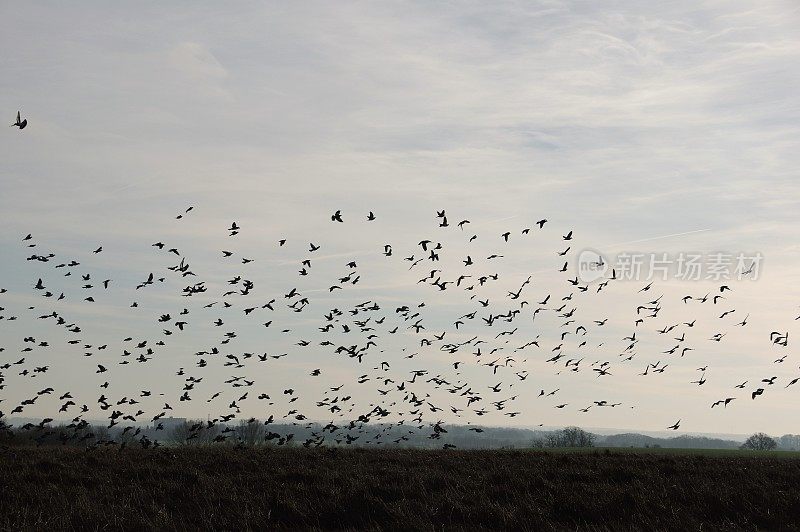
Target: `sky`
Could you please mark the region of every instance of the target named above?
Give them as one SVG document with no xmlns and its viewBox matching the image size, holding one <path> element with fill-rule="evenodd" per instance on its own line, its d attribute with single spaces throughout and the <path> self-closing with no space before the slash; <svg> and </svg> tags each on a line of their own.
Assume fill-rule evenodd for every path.
<svg viewBox="0 0 800 532">
<path fill-rule="evenodd" d="M 180 417 L 216 417 L 246 391 L 240 416 L 284 418 L 295 405 L 308 419 L 330 421 L 331 413 L 315 405 L 329 388 L 344 384 L 356 416 L 383 402 L 410 419 L 401 391 L 379 395 L 421 367 L 453 384 L 465 382 L 485 398 L 472 405 L 430 382 L 414 389 L 444 410 L 424 413 L 424 421 L 519 426 L 577 426 L 661 430 L 681 419 L 681 432 L 798 434 L 795 412 L 800 386 L 784 388 L 800 371 L 791 340 L 800 301 L 798 208 L 800 9 L 794 2 L 551 2 L 295 2 L 80 4 L 0 2 L 0 107 L 11 125 L 18 109 L 30 125 L 0 130 L 0 289 L 0 315 L 19 319 L 0 321 L 0 363 L 29 360 L 5 370 L 0 409 L 5 413 L 46 385 L 94 407 L 100 392 L 115 400 L 152 389 L 154 397 L 121 408 L 158 413 L 163 398 Z M 619 281 L 596 293 L 597 281 L 585 293 L 568 284 L 583 249 L 597 250 L 611 262 L 618 253 L 761 255 L 757 280 L 664 280 Z M 385 333 L 362 363 L 328 349 L 307 349 L 296 342 L 323 340 L 324 314 L 367 301 L 380 303 L 373 317 L 401 326 L 396 336 Z M 237 299 L 231 309 L 207 308 L 237 275 L 254 281 L 253 304 L 278 299 L 272 328 L 260 325 L 274 314 L 243 315 L 251 300 Z M 456 281 L 469 254 L 482 274 L 499 273 L 476 298 L 452 285 L 445 291 L 418 280 L 439 268 L 443 280 Z M 474 310 L 499 314 L 520 306 L 507 296 L 531 275 L 526 306 L 514 322 L 454 330 L 453 322 Z M 198 369 L 196 352 L 217 344 L 229 330 L 239 333 L 222 354 L 289 352 L 287 357 L 230 368 L 220 354 Z M 494 336 L 517 329 L 498 357 L 441 351 L 442 343 Z M 152 361 L 119 366 L 126 337 L 166 341 Z M 191 306 L 186 332 L 164 336 L 157 317 Z M 417 335 L 394 309 L 422 304 L 427 329 Z M 443 243 L 441 262 L 425 261 L 410 271 L 407 256 L 424 257 L 419 240 Z M 552 303 L 575 292 L 576 322 L 565 328 Z M 174 375 L 179 367 L 203 379 L 191 402 L 178 402 L 185 376 Z M 59 397 L 44 396 L 22 415 L 54 417 Z M 37 317 L 55 310 L 83 328 L 78 336 Z M 661 296 L 663 311 L 637 327 L 637 306 Z M 169 248 L 176 247 L 198 276 L 190 281 L 165 270 L 181 260 Z M 301 314 L 287 308 L 285 296 L 294 286 L 312 302 Z M 353 259 L 361 283 L 328 292 Z M 732 287 L 718 304 L 681 301 L 684 295 L 718 294 L 721 283 Z M 663 353 L 683 331 L 693 351 L 683 357 Z M 204 280 L 210 291 L 190 299 L 179 295 L 185 285 Z M 65 301 L 45 300 L 33 286 L 39 278 Z M 69 279 L 54 264 L 73 259 L 82 262 Z M 499 370 L 480 364 L 508 354 L 516 360 Z M 257 381 L 247 390 L 223 382 L 236 375 Z M 771 331 L 790 332 L 788 347 L 771 344 Z M 575 326 L 592 327 L 584 347 L 577 346 Z M 695 320 L 696 326 L 660 335 L 659 328 Z M 657 361 L 670 366 L 663 374 L 637 375 Z M 22 354 L 28 336 L 51 344 Z M 446 330 L 448 335 L 425 350 L 419 341 Z M 51 369 L 35 378 L 17 373 L 44 364 Z M 166 282 L 135 289 L 153 271 Z M 636 331 L 635 359 L 620 355 Z M 55 253 L 50 263 L 26 260 L 32 253 Z M 534 320 L 531 312 L 548 293 L 553 299 Z M 596 400 L 623 404 L 579 412 Z M 513 397 L 506 410 L 496 411 L 489 401 Z M 727 408 L 709 408 L 713 400 L 737 397 Z M 582 358 L 580 372 L 571 372 L 562 362 Z M 298 276 L 303 259 L 312 259 L 311 275 Z M 591 371 L 604 361 L 610 361 L 611 376 Z M 511 353 L 540 334 L 540 346 Z M 88 273 L 94 288 L 82 290 L 79 275 Z M 565 358 L 546 363 L 560 342 Z M 235 221 L 243 228 L 234 238 L 225 230 Z M 753 401 L 749 393 L 760 386 L 768 391 Z M 100 278 L 112 280 L 109 290 L 98 289 Z M 288 386 L 301 398 L 289 404 Z M 445 209 L 450 227 L 438 227 Z M 340 209 L 345 223 L 330 221 Z M 776 375 L 773 387 L 758 381 Z M 354 344 L 342 333 L 334 341 Z"/>
</svg>

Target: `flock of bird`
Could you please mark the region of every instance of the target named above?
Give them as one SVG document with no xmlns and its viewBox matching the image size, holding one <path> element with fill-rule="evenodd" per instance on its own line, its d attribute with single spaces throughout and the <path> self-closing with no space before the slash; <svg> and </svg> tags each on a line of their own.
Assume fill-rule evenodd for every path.
<svg viewBox="0 0 800 532">
<path fill-rule="evenodd" d="M 412 250 L 388 242 L 374 245 L 383 258 L 414 277 L 408 284 L 429 294 L 425 301 L 384 302 L 373 299 L 336 298 L 363 282 L 359 256 L 342 259 L 340 274 L 325 281 L 324 298 L 302 284 L 316 274 L 315 262 L 323 242 L 298 245 L 288 237 L 274 242 L 275 251 L 297 252 L 297 275 L 278 293 L 266 293 L 254 282 L 259 262 L 235 250 L 235 243 L 217 252 L 220 262 L 232 272 L 224 283 L 203 276 L 175 243 L 154 242 L 149 249 L 164 265 L 162 271 L 144 272 L 131 287 L 93 272 L 90 258 L 105 252 L 102 244 L 77 257 L 58 256 L 29 234 L 21 238 L 31 270 L 30 292 L 42 300 L 18 313 L 8 311 L 2 299 L 9 291 L 0 286 L 0 324 L 26 318 L 37 327 L 21 339 L 19 351 L 0 344 L 0 420 L 25 416 L 27 409 L 49 403 L 55 413 L 21 429 L 46 428 L 56 417 L 68 422 L 64 440 L 85 438 L 89 420 L 98 416 L 138 438 L 142 446 L 159 445 L 141 432 L 146 424 L 163 431 L 163 421 L 176 408 L 195 412 L 198 401 L 216 413 L 191 427 L 189 439 L 215 424 L 226 427 L 216 440 L 227 440 L 234 421 L 265 425 L 266 439 L 287 445 L 293 437 L 268 430 L 277 422 L 317 428 L 303 445 L 401 443 L 414 433 L 438 440 L 447 430 L 443 417 L 460 420 L 478 434 L 481 417 L 494 412 L 514 419 L 534 407 L 519 399 L 525 389 L 549 408 L 587 413 L 593 409 L 637 406 L 599 396 L 589 404 L 572 405 L 567 390 L 539 388 L 533 375 L 543 366 L 570 380 L 574 374 L 590 374 L 594 380 L 619 378 L 616 366 L 635 365 L 647 357 L 639 376 L 651 379 L 701 350 L 703 342 L 723 342 L 732 328 L 748 326 L 748 316 L 736 309 L 718 310 L 733 291 L 729 285 L 719 284 L 715 293 L 692 294 L 670 301 L 652 281 L 632 289 L 638 303 L 630 312 L 630 334 L 608 341 L 609 317 L 591 314 L 589 299 L 634 286 L 620 280 L 613 269 L 591 285 L 584 282 L 569 268 L 573 231 L 554 233 L 547 219 L 492 235 L 467 233 L 471 220 L 463 219 L 452 225 L 444 209 L 431 217 L 431 232 L 451 232 L 468 250 L 454 248 L 432 234 L 419 240 Z M 85 323 L 68 312 L 74 305 L 95 305 L 116 289 L 137 297 L 124 305 L 133 317 L 152 309 L 149 335 L 123 334 L 116 343 L 96 343 L 87 335 L 103 323 Z M 567 248 L 553 250 L 551 264 L 545 265 L 560 281 L 537 293 L 536 274 L 502 275 L 502 261 L 517 239 L 535 239 L 540 232 L 562 242 Z M 173 368 L 174 384 L 161 391 L 142 381 L 135 396 L 114 390 L 132 384 L 128 367 L 170 364 L 170 345 L 185 349 L 180 337 L 214 338 L 189 356 L 192 363 Z M 34 385 L 51 376 L 52 361 L 73 349 L 89 360 L 99 388 L 64 389 L 56 374 L 45 388 Z M 800 382 L 800 376 L 783 383 L 772 375 L 749 376 L 730 384 L 731 394 L 714 401 L 709 408 L 732 408 L 739 389 L 752 401 L 773 388 L 788 388 Z M 270 348 L 268 333 L 291 339 L 291 349 L 261 353 L 241 347 L 243 322 L 259 328 L 255 340 Z M 294 364 L 300 359 L 319 363 L 304 375 L 304 384 L 275 380 L 273 364 Z M 318 387 L 314 379 L 343 366 L 355 370 L 353 381 Z M 375 212 L 358 215 L 359 222 L 339 210 L 330 215 L 330 224 L 375 223 Z M 23 397 L 3 397 L 11 381 L 25 381 L 38 390 Z M 693 334 L 699 319 L 709 319 L 719 332 L 702 339 Z M 788 347 L 789 332 L 771 331 L 768 343 L 779 350 Z M 234 243 L 246 229 L 236 221 L 218 230 Z M 666 325 L 658 318 L 667 306 L 690 318 Z M 480 237 L 498 250 L 484 257 L 468 249 Z M 171 297 L 144 304 L 145 294 L 158 286 Z M 710 372 L 707 364 L 697 368 L 698 378 L 685 386 L 704 386 Z M 175 216 L 176 224 L 197 214 L 192 206 Z M 445 292 L 458 303 L 436 308 Z M 642 347 L 646 334 L 665 348 Z M 241 414 L 255 408 L 264 413 L 263 420 Z M 315 397 L 301 397 L 300 390 L 319 389 Z M 28 124 L 18 114 L 14 125 L 22 129 Z M 438 315 L 451 315 L 447 325 L 440 325 Z M 384 428 L 367 436 L 367 425 Z M 615 315 L 627 320 L 624 310 L 614 308 Z M 681 419 L 665 427 L 678 431 Z M 501 281 L 516 283 L 500 292 Z M 611 382 L 602 389 L 612 392 L 617 385 Z M 554 325 L 540 326 L 545 317 Z M 773 362 L 784 363 L 786 354 Z"/>
</svg>

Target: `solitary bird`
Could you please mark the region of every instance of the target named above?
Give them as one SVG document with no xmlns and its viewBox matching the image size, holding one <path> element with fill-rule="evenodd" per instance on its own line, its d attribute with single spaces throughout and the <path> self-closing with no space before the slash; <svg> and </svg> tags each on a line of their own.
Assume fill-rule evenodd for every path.
<svg viewBox="0 0 800 532">
<path fill-rule="evenodd" d="M 18 111 L 15 123 L 10 126 L 13 127 L 17 127 L 21 130 L 25 128 L 27 125 L 27 119 L 23 120 L 21 119 L 20 112 Z"/>
</svg>

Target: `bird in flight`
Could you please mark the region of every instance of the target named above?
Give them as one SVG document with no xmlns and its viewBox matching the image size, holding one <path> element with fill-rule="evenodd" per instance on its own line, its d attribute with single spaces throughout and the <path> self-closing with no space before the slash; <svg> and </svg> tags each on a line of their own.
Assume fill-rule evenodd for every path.
<svg viewBox="0 0 800 532">
<path fill-rule="evenodd" d="M 27 119 L 21 119 L 21 115 L 19 111 L 18 111 L 15 123 L 12 124 L 11 127 L 17 127 L 21 130 L 25 128 L 26 127 L 28 122 Z"/>
</svg>

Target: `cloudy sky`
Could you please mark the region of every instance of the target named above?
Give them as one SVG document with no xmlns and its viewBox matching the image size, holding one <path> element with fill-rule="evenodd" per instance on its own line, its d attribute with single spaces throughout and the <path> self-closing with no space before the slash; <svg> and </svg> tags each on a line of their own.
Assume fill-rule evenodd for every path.
<svg viewBox="0 0 800 532">
<path fill-rule="evenodd" d="M 800 389 L 783 387 L 800 372 L 791 340 L 786 348 L 770 344 L 770 331 L 790 332 L 798 315 L 800 116 L 800 9 L 794 2 L 542 2 L 294 2 L 218 4 L 0 3 L 0 105 L 10 124 L 19 108 L 30 125 L 0 130 L 0 288 L 0 315 L 19 318 L 0 321 L 0 363 L 18 361 L 27 336 L 51 345 L 27 352 L 27 363 L 6 369 L 0 412 L 48 385 L 96 405 L 97 385 L 110 379 L 113 399 L 151 388 L 175 404 L 175 415 L 216 417 L 243 391 L 222 382 L 239 374 L 258 380 L 250 395 L 269 393 L 273 406 L 251 398 L 242 403 L 242 415 L 283 417 L 290 407 L 281 391 L 290 384 L 298 391 L 300 410 L 310 419 L 331 420 L 314 406 L 328 387 L 345 383 L 359 414 L 382 402 L 407 413 L 402 392 L 376 396 L 380 361 L 390 362 L 395 385 L 417 368 L 479 390 L 485 399 L 454 418 L 448 407 L 465 408 L 443 388 L 418 387 L 445 410 L 426 414 L 424 419 L 525 426 L 542 424 L 660 430 L 680 419 L 686 432 L 800 432 L 794 416 Z M 658 281 L 645 293 L 637 292 L 650 281 L 619 281 L 602 292 L 575 293 L 578 326 L 609 317 L 607 327 L 591 329 L 589 345 L 564 344 L 565 358 L 585 358 L 578 373 L 547 361 L 565 329 L 552 304 L 575 290 L 558 270 L 567 244 L 571 262 L 584 247 L 612 256 L 622 252 L 763 254 L 758 280 L 734 281 L 719 304 L 683 304 L 682 296 L 718 292 L 719 281 Z M 363 362 L 294 345 L 305 338 L 317 343 L 325 312 L 374 300 L 401 329 Z M 500 273 L 500 281 L 481 292 L 497 315 L 519 305 L 505 295 L 533 274 L 522 315 L 515 323 L 453 330 L 457 317 L 481 308 L 465 291 L 416 283 L 436 267 L 455 282 L 467 254 L 479 260 L 482 273 Z M 420 347 L 420 339 L 393 310 L 424 303 L 428 339 L 445 330 L 453 342 L 519 328 L 499 358 L 512 355 L 516 366 L 495 372 L 467 349 L 457 355 Z M 179 292 L 189 282 L 165 270 L 181 259 L 151 247 L 158 240 L 178 249 L 212 293 L 196 298 L 186 333 L 163 337 L 157 316 L 189 305 Z M 257 303 L 279 298 L 274 325 L 293 332 L 267 329 L 240 312 L 249 302 L 236 300 L 233 309 L 205 309 L 236 275 L 255 281 Z M 227 330 L 240 335 L 223 353 L 291 353 L 282 359 L 230 369 L 219 356 L 200 369 L 194 352 L 217 344 Z M 126 337 L 168 342 L 151 362 L 118 366 Z M 694 348 L 687 356 L 663 354 L 686 327 L 662 336 L 657 329 L 695 319 L 683 345 Z M 192 403 L 177 403 L 184 377 L 174 376 L 178 367 L 205 379 Z M 425 257 L 417 241 L 442 242 L 442 264 L 426 261 L 410 271 L 404 256 Z M 335 294 L 328 291 L 352 259 L 358 262 L 361 282 Z M 663 312 L 636 328 L 636 307 L 663 294 Z M 83 327 L 78 337 L 36 317 L 55 310 Z M 291 312 L 282 296 L 295 286 L 313 302 L 302 314 Z M 79 274 L 113 281 L 88 304 Z M 42 417 L 58 409 L 58 398 L 44 398 L 24 413 Z M 477 417 L 471 411 L 516 394 L 508 409 Z M 56 303 L 32 289 L 38 278 L 67 299 Z M 53 265 L 73 258 L 82 263 L 68 279 Z M 553 298 L 538 324 L 530 315 L 547 293 Z M 639 341 L 632 361 L 620 356 L 634 330 Z M 656 377 L 637 375 L 657 360 L 670 367 Z M 623 403 L 620 407 L 578 411 L 596 399 Z M 590 364 L 610 361 L 612 376 L 597 377 Z M 168 280 L 136 291 L 150 271 Z M 510 353 L 539 334 L 542 348 Z M 712 400 L 738 397 L 726 410 L 709 409 Z M 52 369 L 34 378 L 17 373 L 43 364 Z M 26 260 L 33 252 L 57 255 L 49 264 Z M 543 217 L 550 222 L 525 237 L 520 231 Z M 303 259 L 312 259 L 312 275 L 297 276 Z M 441 229 L 435 211 L 446 210 L 451 227 Z M 243 228 L 233 239 L 226 230 L 234 220 Z M 761 385 L 768 391 L 754 402 L 749 393 Z M 691 385 L 705 365 L 707 383 Z M 508 386 L 499 394 L 487 389 L 501 380 Z M 225 404 L 205 402 L 217 390 Z M 100 362 L 110 368 L 106 375 L 93 373 Z M 191 204 L 196 208 L 183 219 L 174 218 Z M 454 225 L 463 218 L 472 221 L 462 232 Z M 346 223 L 329 221 L 340 208 Z M 382 255 L 385 243 L 393 245 L 393 257 Z M 545 401 L 538 392 L 561 390 Z M 758 381 L 777 375 L 774 387 Z M 734 326 L 749 313 L 747 327 Z M 235 252 L 226 263 L 220 250 Z M 310 241 L 323 247 L 309 254 Z"/>
</svg>

